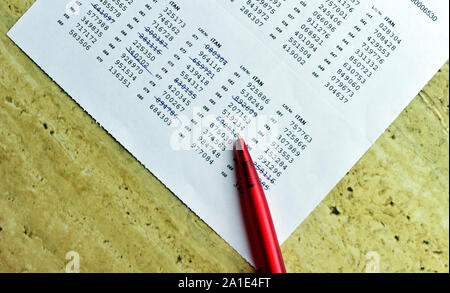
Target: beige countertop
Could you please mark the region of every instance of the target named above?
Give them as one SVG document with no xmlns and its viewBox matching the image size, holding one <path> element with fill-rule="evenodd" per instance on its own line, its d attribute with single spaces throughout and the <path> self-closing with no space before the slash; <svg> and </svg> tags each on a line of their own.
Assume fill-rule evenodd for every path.
<svg viewBox="0 0 450 293">
<path fill-rule="evenodd" d="M 2 0 L 0 4 L 0 272 L 65 272 L 67 251 L 79 252 L 81 272 L 252 272 L 251 266 L 110 136 L 8 39 L 6 33 L 34 1 Z M 449 272 L 449 67 L 447 63 L 362 158 L 281 247 L 289 272 L 362 272 L 378 258 L 380 272 Z"/>
</svg>

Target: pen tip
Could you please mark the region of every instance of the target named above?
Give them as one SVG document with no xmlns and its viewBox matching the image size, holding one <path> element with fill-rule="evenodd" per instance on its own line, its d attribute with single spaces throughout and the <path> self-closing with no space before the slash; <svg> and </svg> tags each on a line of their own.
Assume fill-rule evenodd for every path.
<svg viewBox="0 0 450 293">
<path fill-rule="evenodd" d="M 233 149 L 238 150 L 243 150 L 245 145 L 245 142 L 243 138 L 239 135 L 238 134 L 238 138 L 235 143 L 235 148 Z"/>
</svg>

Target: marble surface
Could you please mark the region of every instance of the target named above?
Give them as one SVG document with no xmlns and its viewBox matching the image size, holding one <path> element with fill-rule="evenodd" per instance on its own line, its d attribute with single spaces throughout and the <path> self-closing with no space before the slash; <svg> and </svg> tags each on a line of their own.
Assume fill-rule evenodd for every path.
<svg viewBox="0 0 450 293">
<path fill-rule="evenodd" d="M 81 256 L 80 272 L 252 272 L 251 266 L 124 149 L 9 40 L 5 34 L 34 1 L 1 0 L 0 5 L 0 272 L 64 272 L 67 261 L 65 257 L 68 251 L 77 251 Z M 376 259 L 381 272 L 449 272 L 449 67 L 447 63 L 362 158 L 282 246 L 288 272 L 364 272 Z"/>
</svg>

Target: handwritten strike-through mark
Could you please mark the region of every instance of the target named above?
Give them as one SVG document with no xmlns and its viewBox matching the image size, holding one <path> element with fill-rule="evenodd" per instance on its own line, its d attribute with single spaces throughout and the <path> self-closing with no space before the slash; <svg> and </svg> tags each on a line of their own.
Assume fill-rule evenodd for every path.
<svg viewBox="0 0 450 293">
<path fill-rule="evenodd" d="M 223 61 L 227 63 L 229 62 L 223 57 L 212 49 L 209 45 L 205 44 L 204 43 L 205 48 L 214 55 L 216 56 Z"/>
<path fill-rule="evenodd" d="M 160 50 L 159 50 L 148 41 L 147 38 L 140 33 L 138 33 L 141 39 L 145 41 L 157 54 L 162 54 Z"/>
<path fill-rule="evenodd" d="M 93 8 L 106 18 L 114 23 L 115 21 L 116 20 L 106 14 L 104 13 L 92 3 L 90 3 Z"/>
<path fill-rule="evenodd" d="M 176 83 L 189 94 L 195 97 L 196 97 L 196 94 L 194 93 L 187 87 L 176 79 L 174 79 L 175 84 Z"/>
<path fill-rule="evenodd" d="M 190 57 L 188 58 L 191 60 L 197 65 L 206 71 L 207 73 L 212 74 L 213 74 L 212 71 L 207 68 L 201 64 L 197 61 Z"/>
<path fill-rule="evenodd" d="M 127 47 L 126 50 L 139 64 L 149 73 L 153 76 L 153 75 L 147 68 L 147 67 L 142 64 L 128 49 Z"/>
<path fill-rule="evenodd" d="M 181 123 L 181 120 L 179 118 L 177 113 L 169 106 L 159 98 L 155 96 L 154 97 L 158 103 L 162 106 L 164 107 L 162 108 L 169 110 L 169 113 L 173 116 Z"/>
<path fill-rule="evenodd" d="M 249 110 L 250 114 L 256 113 L 256 111 L 252 109 L 252 108 L 247 105 L 245 105 L 244 106 L 243 101 L 240 101 L 235 97 L 234 96 L 231 98 L 244 108 L 248 110 Z"/>
<path fill-rule="evenodd" d="M 221 119 L 218 117 L 215 119 L 222 124 L 236 139 L 238 137 L 238 133 L 236 133 L 234 129 L 226 123 L 224 119 Z"/>
<path fill-rule="evenodd" d="M 272 184 L 274 184 L 273 179 L 272 179 L 267 175 L 267 171 L 266 173 L 255 161 L 254 164 L 254 165 L 259 172 Z"/>
<path fill-rule="evenodd" d="M 144 29 L 151 35 L 160 43 L 165 47 L 168 49 L 169 49 L 166 44 L 162 41 L 153 33 L 146 27 Z"/>
</svg>

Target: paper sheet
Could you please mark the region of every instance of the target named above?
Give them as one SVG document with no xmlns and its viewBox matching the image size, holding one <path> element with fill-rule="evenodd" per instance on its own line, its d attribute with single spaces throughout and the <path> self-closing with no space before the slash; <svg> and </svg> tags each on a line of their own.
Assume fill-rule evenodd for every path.
<svg viewBox="0 0 450 293">
<path fill-rule="evenodd" d="M 120 0 L 62 1 L 38 0 L 11 30 L 8 36 L 128 150 L 184 202 L 244 257 L 252 263 L 236 191 L 231 148 L 237 134 L 243 136 L 248 143 L 266 193 L 280 242 L 284 241 L 365 152 L 448 58 L 448 1 L 414 0 L 290 0 L 152 1 Z"/>
</svg>

